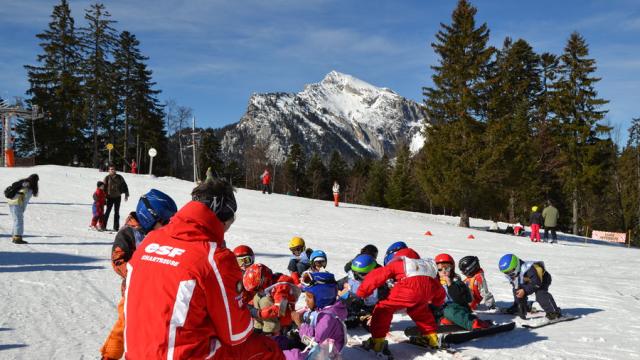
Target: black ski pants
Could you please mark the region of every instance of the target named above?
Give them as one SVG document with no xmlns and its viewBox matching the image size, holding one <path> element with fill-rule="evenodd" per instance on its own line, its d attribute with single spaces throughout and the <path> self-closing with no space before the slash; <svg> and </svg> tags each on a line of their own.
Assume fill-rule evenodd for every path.
<svg viewBox="0 0 640 360">
<path fill-rule="evenodd" d="M 104 221 L 103 226 L 107 226 L 108 221 L 110 213 L 113 206 L 114 214 L 114 225 L 113 230 L 118 232 L 119 228 L 119 210 L 121 202 L 121 196 L 116 197 L 108 197 L 106 204 L 106 210 L 104 216 Z"/>
</svg>

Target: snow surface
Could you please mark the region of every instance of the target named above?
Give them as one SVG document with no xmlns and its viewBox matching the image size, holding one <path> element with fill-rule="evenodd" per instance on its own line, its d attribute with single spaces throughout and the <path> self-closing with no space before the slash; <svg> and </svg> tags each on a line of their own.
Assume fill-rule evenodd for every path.
<svg viewBox="0 0 640 360">
<path fill-rule="evenodd" d="M 396 314 L 389 339 L 396 359 L 566 359 L 640 359 L 640 281 L 637 276 L 640 265 L 640 251 L 619 246 L 594 242 L 562 234 L 559 245 L 535 244 L 523 238 L 484 232 L 490 222 L 472 218 L 473 229 L 456 228 L 457 218 L 345 204 L 336 209 L 330 201 L 320 201 L 240 189 L 237 193 L 239 208 L 237 220 L 226 236 L 229 247 L 248 243 L 257 253 L 257 260 L 284 272 L 288 259 L 287 241 L 294 235 L 302 235 L 311 248 L 325 250 L 329 257 L 328 269 L 341 276 L 343 267 L 366 243 L 373 243 L 383 252 L 392 241 L 404 240 L 425 258 L 447 251 L 457 259 L 473 253 L 481 259 L 490 288 L 500 305 L 507 305 L 511 298 L 510 286 L 496 268 L 499 256 L 512 251 L 524 259 L 543 260 L 553 277 L 551 292 L 565 312 L 583 316 L 577 320 L 532 330 L 519 327 L 507 334 L 480 339 L 456 346 L 457 354 L 431 354 L 411 345 L 394 343 L 402 336 L 403 328 L 412 324 L 406 315 Z M 33 168 L 0 169 L 0 185 L 2 189 L 17 179 L 35 172 L 40 175 L 40 196 L 33 198 L 25 214 L 25 245 L 15 245 L 10 242 L 11 220 L 6 200 L 0 201 L 0 285 L 2 293 L 0 305 L 0 359 L 95 359 L 99 357 L 99 349 L 116 318 L 116 306 L 120 296 L 120 279 L 112 270 L 109 259 L 114 234 L 94 232 L 87 230 L 91 215 L 91 197 L 96 182 L 106 175 L 96 170 L 53 166 L 40 166 Z M 123 174 L 131 191 L 131 199 L 121 207 L 122 220 L 133 209 L 139 196 L 152 187 L 169 193 L 180 206 L 188 201 L 192 183 L 172 178 L 154 178 L 144 175 Z M 348 347 L 343 354 L 345 359 L 375 359 L 374 355 Z M 351 331 L 350 344 L 369 337 L 364 330 Z M 492 320 L 507 321 L 512 317 L 493 315 Z M 434 236 L 423 235 L 428 229 Z M 476 239 L 466 239 L 471 233 Z"/>
</svg>

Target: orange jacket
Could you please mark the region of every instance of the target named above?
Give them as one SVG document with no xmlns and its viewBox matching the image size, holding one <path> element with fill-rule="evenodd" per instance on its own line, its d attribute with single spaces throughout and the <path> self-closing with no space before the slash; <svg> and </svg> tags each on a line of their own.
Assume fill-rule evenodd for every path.
<svg viewBox="0 0 640 360">
<path fill-rule="evenodd" d="M 481 268 L 476 274 L 470 277 L 465 278 L 464 282 L 469 288 L 471 292 L 472 296 L 472 301 L 468 304 L 472 310 L 476 310 L 479 304 L 483 302 L 489 307 L 493 307 L 495 305 L 495 301 L 493 295 L 489 292 L 486 280 L 484 277 L 484 272 Z"/>
</svg>

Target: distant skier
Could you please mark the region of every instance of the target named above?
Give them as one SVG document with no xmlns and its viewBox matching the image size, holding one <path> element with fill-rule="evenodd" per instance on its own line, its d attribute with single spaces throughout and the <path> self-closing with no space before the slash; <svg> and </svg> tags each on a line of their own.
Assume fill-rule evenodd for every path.
<svg viewBox="0 0 640 360">
<path fill-rule="evenodd" d="M 530 217 L 530 221 L 531 231 L 530 238 L 532 242 L 541 242 L 540 232 L 540 228 L 544 220 L 542 215 L 539 210 L 538 206 L 532 206 L 532 213 Z"/>
<path fill-rule="evenodd" d="M 513 289 L 514 299 L 514 303 L 508 310 L 509 313 L 517 314 L 525 320 L 527 311 L 527 296 L 535 293 L 536 300 L 546 313 L 546 317 L 550 320 L 556 319 L 562 316 L 560 308 L 557 306 L 553 297 L 548 291 L 550 285 L 552 280 L 550 273 L 546 271 L 544 263 L 540 261 L 523 261 L 513 254 L 506 254 L 499 259 L 499 268 L 501 272 L 505 274 L 511 283 Z"/>
<path fill-rule="evenodd" d="M 262 184 L 262 193 L 264 194 L 268 192 L 270 195 L 272 192 L 270 185 L 271 181 L 271 176 L 269 171 L 266 167 L 263 173 L 260 177 Z"/>
<path fill-rule="evenodd" d="M 138 169 L 137 162 L 136 163 L 135 159 L 131 159 L 130 168 L 131 166 L 131 172 L 132 174 L 136 174 L 138 173 Z"/>
<path fill-rule="evenodd" d="M 102 230 L 106 225 L 104 221 L 104 207 L 106 203 L 106 194 L 104 190 L 104 183 L 98 180 L 96 189 L 93 194 L 92 217 L 91 223 L 90 227 L 95 230 Z"/>
<path fill-rule="evenodd" d="M 557 241 L 556 229 L 559 216 L 559 212 L 557 208 L 553 206 L 552 202 L 547 200 L 547 206 L 543 209 L 542 214 L 543 219 L 544 217 L 544 241 L 547 242 L 548 240 L 548 234 L 550 231 L 552 238 L 551 243 L 556 243 Z"/>
<path fill-rule="evenodd" d="M 334 200 L 334 204 L 337 208 L 339 205 L 339 199 L 340 187 L 337 181 L 338 180 L 334 181 L 332 189 L 333 193 Z"/>
</svg>

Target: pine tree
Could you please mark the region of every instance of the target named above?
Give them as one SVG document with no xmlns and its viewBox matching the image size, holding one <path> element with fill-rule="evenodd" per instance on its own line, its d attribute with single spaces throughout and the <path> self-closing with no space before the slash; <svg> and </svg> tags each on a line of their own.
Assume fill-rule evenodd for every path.
<svg viewBox="0 0 640 360">
<path fill-rule="evenodd" d="M 330 187 L 327 170 L 318 153 L 315 152 L 309 161 L 306 171 L 306 177 L 309 184 L 309 190 L 308 192 L 312 199 L 329 199 L 330 195 Z"/>
<path fill-rule="evenodd" d="M 636 245 L 640 245 L 640 118 L 634 118 L 629 129 L 629 136 L 627 144 L 620 157 L 618 164 L 619 180 L 622 204 L 625 223 L 625 229 L 632 229 L 632 242 Z"/>
<path fill-rule="evenodd" d="M 395 164 L 389 178 L 384 196 L 386 202 L 390 208 L 405 210 L 413 210 L 416 194 L 416 186 L 411 172 L 412 164 L 411 154 L 408 145 L 400 143 L 397 147 Z"/>
<path fill-rule="evenodd" d="M 344 160 L 341 155 L 337 150 L 333 150 L 331 154 L 329 163 L 328 168 L 328 174 L 332 185 L 334 180 L 335 181 L 342 185 L 343 189 L 341 190 L 344 191 L 344 184 L 346 183 L 346 179 L 348 175 L 348 165 Z"/>
<path fill-rule="evenodd" d="M 488 104 L 488 119 L 485 137 L 485 168 L 492 173 L 490 177 L 494 189 L 500 189 L 493 193 L 493 204 L 485 203 L 491 205 L 490 218 L 496 218 L 508 199 L 509 205 L 509 222 L 516 222 L 515 209 L 525 207 L 533 199 L 539 199 L 541 186 L 538 180 L 539 165 L 532 147 L 534 125 L 539 94 L 542 89 L 539 73 L 540 71 L 539 58 L 528 43 L 521 39 L 513 42 L 508 37 L 504 42 L 503 48 L 498 52 L 491 81 L 490 100 Z"/>
<path fill-rule="evenodd" d="M 387 206 L 385 195 L 389 178 L 389 158 L 385 155 L 379 160 L 374 160 L 371 166 L 368 177 L 368 182 L 365 189 L 364 198 L 365 204 L 375 206 L 383 207 Z"/>
<path fill-rule="evenodd" d="M 608 104 L 607 100 L 599 98 L 594 86 L 600 79 L 592 76 L 596 69 L 595 60 L 588 58 L 589 53 L 587 44 L 583 37 L 574 31 L 570 37 L 560 58 L 560 78 L 554 86 L 555 94 L 554 98 L 553 109 L 558 121 L 563 141 L 561 148 L 564 156 L 567 160 L 567 164 L 563 170 L 565 181 L 565 191 L 570 194 L 570 198 L 572 205 L 572 229 L 574 234 L 578 234 L 579 206 L 579 200 L 582 190 L 588 181 L 594 181 L 588 177 L 600 165 L 594 162 L 594 147 L 598 146 L 600 140 L 598 136 L 609 133 L 610 128 L 599 124 L 607 112 L 599 109 L 602 105 Z"/>
<path fill-rule="evenodd" d="M 489 31 L 486 24 L 476 27 L 474 18 L 477 10 L 465 0 L 460 0 L 452 15 L 452 25 L 441 24 L 441 29 L 436 36 L 437 41 L 431 45 L 440 58 L 438 66 L 431 66 L 435 73 L 432 77 L 434 87 L 423 88 L 427 113 L 426 140 L 420 178 L 427 194 L 442 205 L 457 208 L 460 212 L 460 225 L 468 227 L 470 211 L 482 205 L 483 186 L 490 180 L 483 172 L 482 164 L 483 134 L 485 125 L 482 120 L 486 118 L 486 105 L 488 86 L 486 79 L 489 74 L 489 64 L 495 50 L 487 46 Z"/>
<path fill-rule="evenodd" d="M 39 106 L 45 113 L 45 117 L 36 121 L 20 121 L 17 125 L 18 139 L 16 146 L 19 153 L 36 155 L 38 161 L 43 163 L 68 164 L 76 154 L 80 161 L 86 161 L 85 141 L 81 130 L 86 127 L 83 115 L 82 81 L 79 71 L 80 60 L 79 49 L 80 44 L 76 32 L 74 22 L 67 0 L 61 0 L 59 5 L 54 6 L 48 30 L 36 35 L 44 52 L 37 56 L 38 66 L 26 65 L 30 87 L 27 93 L 31 95 L 30 104 Z"/>
<path fill-rule="evenodd" d="M 221 158 L 221 147 L 220 142 L 212 128 L 208 128 L 200 131 L 200 138 L 199 145 L 197 148 L 198 158 L 197 162 L 199 174 L 205 174 L 208 168 L 211 167 L 221 176 L 224 169 L 224 164 Z"/>
<path fill-rule="evenodd" d="M 117 100 L 114 93 L 114 81 L 115 75 L 113 65 L 110 60 L 117 43 L 116 30 L 111 26 L 116 22 L 110 19 L 111 15 L 102 3 L 94 3 L 84 12 L 88 25 L 80 29 L 80 38 L 84 52 L 83 72 L 86 79 L 85 88 L 88 113 L 91 123 L 90 133 L 92 134 L 93 148 L 93 163 L 98 164 L 99 143 L 115 142 L 118 129 L 117 118 Z"/>
<path fill-rule="evenodd" d="M 301 196 L 306 188 L 305 179 L 305 156 L 301 146 L 299 143 L 294 143 L 290 148 L 289 153 L 284 165 L 284 174 L 286 185 L 286 192 L 297 196 Z"/>
</svg>

